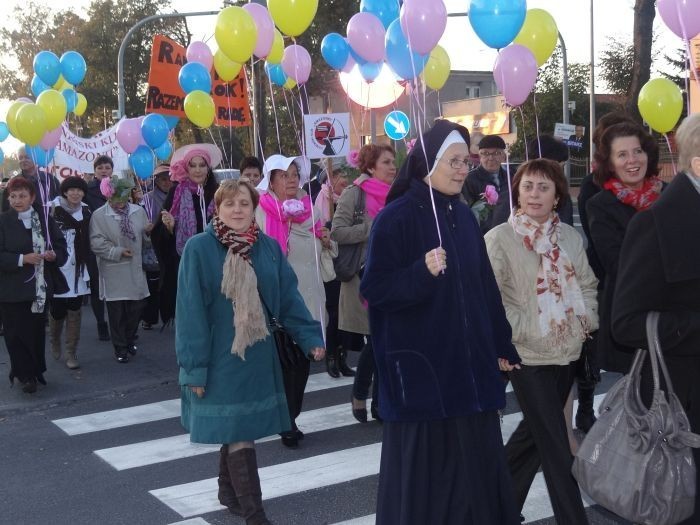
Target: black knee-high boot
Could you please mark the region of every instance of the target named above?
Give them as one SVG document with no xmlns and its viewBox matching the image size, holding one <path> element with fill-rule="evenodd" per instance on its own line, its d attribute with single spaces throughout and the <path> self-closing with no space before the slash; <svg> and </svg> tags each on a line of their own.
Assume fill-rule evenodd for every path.
<svg viewBox="0 0 700 525">
<path fill-rule="evenodd" d="M 227 464 L 232 486 L 241 508 L 241 515 L 246 521 L 246 525 L 270 525 L 263 508 L 261 490 L 256 457 L 256 452 L 254 448 L 243 448 L 227 454 Z"/>
</svg>

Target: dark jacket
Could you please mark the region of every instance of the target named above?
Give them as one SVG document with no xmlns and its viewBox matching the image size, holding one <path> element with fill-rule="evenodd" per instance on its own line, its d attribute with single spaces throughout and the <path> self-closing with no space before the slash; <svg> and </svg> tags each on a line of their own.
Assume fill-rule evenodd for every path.
<svg viewBox="0 0 700 525">
<path fill-rule="evenodd" d="M 692 431 L 700 432 L 700 323 L 700 247 L 697 242 L 700 237 L 700 195 L 685 174 L 677 175 L 655 204 L 647 211 L 638 214 L 631 220 L 621 251 L 619 275 L 613 307 L 613 328 L 616 339 L 631 348 L 647 348 L 645 322 L 647 311 L 660 311 L 659 338 L 675 391 L 687 413 Z M 695 514 L 687 523 L 700 523 L 700 515 L 697 505 Z M 643 373 L 643 389 L 649 392 L 648 375 Z M 696 463 L 700 462 L 700 449 L 693 449 Z"/>
<path fill-rule="evenodd" d="M 483 234 L 491 229 L 508 221 L 511 212 L 510 197 L 506 170 L 500 167 L 499 174 L 500 186 L 498 202 L 484 220 L 479 223 Z M 463 188 L 462 193 L 470 207 L 479 200 L 487 185 L 494 185 L 491 175 L 481 166 L 480 166 L 469 172 Z M 573 205 L 570 197 L 566 197 L 561 203 L 557 211 L 561 221 L 573 227 Z M 516 170 L 512 165 L 511 174 L 511 180 Z"/>
<path fill-rule="evenodd" d="M 32 237 L 31 229 L 25 228 L 16 211 L 11 209 L 4 213 L 0 214 L 0 302 L 32 302 L 36 297 L 36 284 L 34 278 L 35 269 L 33 265 L 18 266 L 19 255 L 33 252 Z M 61 274 L 60 267 L 67 262 L 67 251 L 66 242 L 61 232 L 52 217 L 48 217 L 48 229 L 53 250 L 56 254 L 55 262 L 44 262 L 44 277 L 47 287 L 47 299 L 52 297 L 55 287 L 54 275 Z M 42 231 L 45 241 L 47 230 L 44 215 L 39 214 L 42 227 Z"/>
<path fill-rule="evenodd" d="M 45 195 L 47 187 L 47 175 L 45 171 L 38 170 L 39 177 L 26 175 L 22 173 L 16 176 L 22 177 L 32 182 L 35 190 L 35 199 L 32 206 L 39 212 L 42 210 L 42 202 L 50 202 L 59 195 L 59 189 L 60 185 L 57 179 L 52 175 L 49 176 L 48 183 L 49 196 Z M 1 194 L 0 210 L 3 212 L 10 210 L 9 201 L 9 193 L 5 190 Z M 42 193 L 44 194 L 42 198 Z"/>
<path fill-rule="evenodd" d="M 100 185 L 101 181 L 96 178 L 88 183 L 88 189 L 86 194 L 83 199 L 88 206 L 91 212 L 95 211 L 101 207 L 106 204 L 107 200 L 102 194 L 100 189 Z"/>
<path fill-rule="evenodd" d="M 384 419 L 412 421 L 441 419 L 500 409 L 505 405 L 504 385 L 498 368 L 497 357 L 505 358 L 514 364 L 520 360 L 511 342 L 511 332 L 479 227 L 472 213 L 458 195 L 450 197 L 434 192 L 443 245 L 447 253 L 447 271 L 437 277 L 430 274 L 425 264 L 425 254 L 439 245 L 428 186 L 414 178 L 406 193 L 392 202 L 375 218 L 369 241 L 367 260 L 360 292 L 368 300 L 370 325 L 379 379 L 380 412 Z"/>
<path fill-rule="evenodd" d="M 587 201 L 602 190 L 594 181 L 592 172 L 586 176 L 582 181 L 580 186 L 578 200 L 578 208 L 581 225 L 587 241 L 587 247 L 586 251 L 590 265 L 599 281 L 599 289 L 602 289 L 604 284 L 605 272 L 596 252 L 590 233 L 587 210 Z"/>
<path fill-rule="evenodd" d="M 599 365 L 603 370 L 627 373 L 631 364 L 633 350 L 617 343 L 613 338 L 611 331 L 611 324 L 612 304 L 617 277 L 620 258 L 620 252 L 627 228 L 630 221 L 637 211 L 634 207 L 624 204 L 609 190 L 603 190 L 589 199 L 586 206 L 590 237 L 597 253 L 603 270 L 605 274 L 605 282 L 599 296 L 599 314 L 600 318 L 596 356 Z"/>
</svg>

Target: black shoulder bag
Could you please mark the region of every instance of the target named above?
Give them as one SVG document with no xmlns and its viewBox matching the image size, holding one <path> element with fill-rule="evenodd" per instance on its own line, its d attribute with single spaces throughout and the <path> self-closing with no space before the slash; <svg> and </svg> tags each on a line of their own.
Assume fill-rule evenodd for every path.
<svg viewBox="0 0 700 525">
<path fill-rule="evenodd" d="M 280 363 L 283 369 L 294 368 L 308 358 L 286 329 L 274 315 L 265 302 L 260 292 L 259 294 L 261 302 L 266 311 L 270 330 L 275 342 Z"/>
</svg>

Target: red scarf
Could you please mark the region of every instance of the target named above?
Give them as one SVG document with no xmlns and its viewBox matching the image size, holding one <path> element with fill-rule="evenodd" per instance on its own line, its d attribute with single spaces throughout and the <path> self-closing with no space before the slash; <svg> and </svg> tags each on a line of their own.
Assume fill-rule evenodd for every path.
<svg viewBox="0 0 700 525">
<path fill-rule="evenodd" d="M 382 210 L 386 203 L 386 199 L 391 186 L 391 185 L 378 180 L 372 177 L 356 185 L 366 194 L 366 208 L 367 212 L 371 218 L 375 218 L 378 213 Z"/>
<path fill-rule="evenodd" d="M 633 207 L 638 211 L 644 210 L 650 207 L 658 198 L 664 184 L 656 177 L 645 178 L 641 188 L 637 190 L 630 188 L 619 181 L 618 179 L 612 178 L 606 181 L 602 187 L 607 190 L 611 191 L 620 202 Z"/>
</svg>

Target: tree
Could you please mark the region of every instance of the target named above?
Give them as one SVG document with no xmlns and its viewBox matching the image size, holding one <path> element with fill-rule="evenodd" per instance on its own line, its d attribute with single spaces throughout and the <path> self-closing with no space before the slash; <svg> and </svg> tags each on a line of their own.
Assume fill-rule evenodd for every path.
<svg viewBox="0 0 700 525">
<path fill-rule="evenodd" d="M 655 15 L 655 0 L 635 0 L 634 14 L 633 47 L 634 52 L 631 73 L 630 85 L 625 100 L 625 108 L 628 114 L 640 122 L 642 121 L 637 105 L 639 93 L 644 85 L 650 78 L 650 74 L 652 62 L 653 26 Z"/>
<path fill-rule="evenodd" d="M 620 95 L 625 95 L 629 92 L 632 81 L 632 71 L 628 65 L 634 63 L 634 56 L 635 52 L 634 47 L 631 42 L 626 42 L 613 37 L 607 39 L 607 44 L 599 59 L 600 65 L 599 70 L 600 76 L 606 83 L 608 88 L 612 93 Z"/>
</svg>

